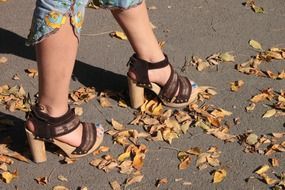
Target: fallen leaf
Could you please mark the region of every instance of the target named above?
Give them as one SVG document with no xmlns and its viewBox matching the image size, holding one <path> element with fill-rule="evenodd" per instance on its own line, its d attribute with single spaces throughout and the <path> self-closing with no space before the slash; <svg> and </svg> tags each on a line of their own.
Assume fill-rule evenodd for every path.
<svg viewBox="0 0 285 190">
<path fill-rule="evenodd" d="M 264 173 L 260 174 L 260 175 L 263 179 L 266 184 L 271 185 L 272 185 L 278 182 L 278 180 L 271 178 Z"/>
<path fill-rule="evenodd" d="M 120 99 L 118 103 L 118 106 L 123 108 L 127 108 L 128 107 L 125 101 L 126 100 Z"/>
<path fill-rule="evenodd" d="M 251 7 L 255 13 L 264 13 L 264 9 L 261 7 L 257 7 L 259 6 L 252 5 L 252 7 Z"/>
<path fill-rule="evenodd" d="M 258 41 L 254 40 L 250 40 L 249 43 L 249 45 L 255 49 L 259 50 L 263 50 L 261 45 Z"/>
<path fill-rule="evenodd" d="M 107 152 L 111 149 L 109 147 L 105 146 L 100 146 L 98 149 L 93 152 L 93 155 L 97 155 L 103 153 L 103 152 Z"/>
<path fill-rule="evenodd" d="M 128 186 L 132 184 L 141 182 L 141 180 L 142 180 L 144 176 L 142 175 L 136 175 L 134 176 L 133 176 L 127 179 L 126 181 L 126 185 L 124 186 Z"/>
<path fill-rule="evenodd" d="M 271 165 L 274 167 L 278 167 L 280 164 L 279 160 L 275 158 L 271 158 L 270 161 Z"/>
<path fill-rule="evenodd" d="M 237 80 L 239 81 L 235 81 L 230 83 L 231 85 L 231 91 L 236 92 L 244 85 L 244 81 L 242 80 Z"/>
<path fill-rule="evenodd" d="M 56 178 L 59 178 L 57 179 L 63 182 L 68 182 L 68 180 L 65 176 L 61 175 L 60 175 Z"/>
<path fill-rule="evenodd" d="M 103 108 L 107 108 L 112 107 L 112 105 L 109 100 L 109 98 L 100 96 L 99 99 L 100 104 Z"/>
<path fill-rule="evenodd" d="M 167 178 L 164 178 L 157 180 L 156 185 L 157 189 L 158 188 L 162 185 L 164 185 L 168 183 L 168 179 Z"/>
<path fill-rule="evenodd" d="M 70 190 L 66 187 L 61 185 L 57 186 L 54 186 L 52 190 Z"/>
<path fill-rule="evenodd" d="M 235 60 L 234 56 L 232 55 L 228 52 L 224 53 L 221 53 L 219 56 L 220 59 L 224 62 L 234 62 Z"/>
<path fill-rule="evenodd" d="M 254 103 L 250 103 L 250 105 L 246 107 L 246 110 L 247 112 L 252 111 L 255 109 L 256 104 Z"/>
<path fill-rule="evenodd" d="M 183 160 L 182 160 L 178 167 L 179 169 L 180 170 L 185 170 L 186 169 L 190 166 L 192 159 L 189 155 Z"/>
<path fill-rule="evenodd" d="M 16 171 L 12 173 L 8 171 L 3 171 L 5 172 L 1 173 L 1 177 L 5 184 L 6 182 L 8 184 L 12 182 L 12 180 L 14 180 L 18 175 L 17 171 Z"/>
<path fill-rule="evenodd" d="M 113 37 L 123 40 L 128 40 L 128 39 L 124 32 L 116 31 L 115 32 L 111 32 L 110 35 L 112 37 Z"/>
<path fill-rule="evenodd" d="M 225 169 L 218 169 L 220 170 L 216 170 L 213 175 L 213 183 L 218 183 L 222 182 L 227 175 L 227 173 Z"/>
<path fill-rule="evenodd" d="M 267 110 L 266 113 L 263 114 L 262 118 L 269 118 L 273 116 L 277 113 L 276 109 L 269 109 L 271 110 Z"/>
<path fill-rule="evenodd" d="M 112 118 L 111 123 L 114 129 L 120 131 L 121 131 L 125 129 L 125 126 Z"/>
<path fill-rule="evenodd" d="M 253 145 L 257 143 L 258 141 L 258 136 L 256 134 L 252 133 L 251 134 L 250 133 L 246 139 L 246 143 L 250 145 Z"/>
<path fill-rule="evenodd" d="M 46 177 L 38 177 L 34 179 L 38 184 L 43 185 L 47 185 L 48 181 L 48 178 Z"/>
<path fill-rule="evenodd" d="M 75 107 L 74 109 L 75 115 L 80 116 L 83 114 L 83 108 L 81 107 Z"/>
<path fill-rule="evenodd" d="M 254 172 L 257 174 L 260 175 L 266 172 L 270 169 L 270 166 L 266 165 L 264 165 L 262 166 Z"/>
<path fill-rule="evenodd" d="M 16 74 L 12 77 L 12 80 L 20 80 L 19 76 Z"/>
<path fill-rule="evenodd" d="M 3 64 L 7 62 L 9 60 L 5 57 L 3 56 L 1 57 L 0 58 L 0 64 Z"/>
<path fill-rule="evenodd" d="M 119 182 L 115 180 L 115 181 L 110 182 L 110 184 L 113 190 L 121 190 L 121 188 Z"/>
<path fill-rule="evenodd" d="M 34 77 L 38 76 L 38 72 L 37 69 L 31 68 L 27 69 L 25 69 L 25 71 L 28 75 L 29 77 L 36 78 Z"/>
</svg>

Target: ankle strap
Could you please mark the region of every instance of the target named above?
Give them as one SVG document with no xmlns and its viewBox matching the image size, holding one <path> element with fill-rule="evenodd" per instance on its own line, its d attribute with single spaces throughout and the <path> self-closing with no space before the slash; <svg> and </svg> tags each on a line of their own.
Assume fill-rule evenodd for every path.
<svg viewBox="0 0 285 190">
<path fill-rule="evenodd" d="M 165 59 L 159 62 L 153 63 L 138 58 L 136 54 L 132 54 L 134 55 L 132 56 L 127 64 L 127 66 L 130 66 L 130 68 L 134 73 L 135 71 L 136 78 L 136 82 L 138 86 L 142 87 L 151 88 L 152 86 L 149 79 L 148 74 L 148 70 L 157 69 L 165 67 L 169 65 L 169 63 L 167 55 L 165 55 Z"/>
<path fill-rule="evenodd" d="M 67 134 L 74 130 L 79 126 L 80 122 L 79 118 L 75 115 L 74 109 L 70 109 L 70 107 L 68 107 L 68 111 L 62 116 L 58 117 L 52 117 L 42 111 L 42 109 L 40 105 L 36 104 L 36 105 L 32 106 L 31 111 L 28 116 L 28 120 L 32 120 L 34 123 L 35 127 L 35 131 L 34 133 L 36 138 L 40 139 L 44 139 L 50 141 L 52 141 L 53 138 Z"/>
</svg>

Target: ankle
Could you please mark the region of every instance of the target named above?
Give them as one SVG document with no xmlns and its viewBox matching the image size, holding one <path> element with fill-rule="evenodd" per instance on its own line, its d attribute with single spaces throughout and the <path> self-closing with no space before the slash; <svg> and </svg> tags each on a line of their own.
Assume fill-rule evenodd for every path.
<svg viewBox="0 0 285 190">
<path fill-rule="evenodd" d="M 56 106 L 50 105 L 48 104 L 38 103 L 38 105 L 40 108 L 41 112 L 43 112 L 47 114 L 51 117 L 59 117 L 65 114 L 68 110 L 68 105 Z"/>
<path fill-rule="evenodd" d="M 137 53 L 138 58 L 148 62 L 151 63 L 155 64 L 155 63 L 163 61 L 165 58 L 164 54 L 161 52 L 157 53 L 147 54 L 143 54 Z"/>
</svg>

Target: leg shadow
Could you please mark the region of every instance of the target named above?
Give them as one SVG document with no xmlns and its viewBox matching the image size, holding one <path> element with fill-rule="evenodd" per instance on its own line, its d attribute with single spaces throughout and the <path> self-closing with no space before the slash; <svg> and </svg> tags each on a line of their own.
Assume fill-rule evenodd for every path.
<svg viewBox="0 0 285 190">
<path fill-rule="evenodd" d="M 120 91 L 127 88 L 127 80 L 125 76 L 96 67 L 80 61 L 76 59 L 76 62 L 73 73 L 73 78 L 74 78 L 84 85 L 90 87 L 95 87 L 97 91 L 109 90 L 114 91 Z M 25 46 L 25 38 L 15 33 L 0 27 L 0 53 L 11 54 L 27 59 L 31 60 L 36 61 L 35 50 L 34 52 L 34 47 L 29 47 Z"/>
<path fill-rule="evenodd" d="M 21 152 L 26 152 L 27 148 L 27 144 L 22 142 L 26 142 L 25 130 L 24 129 L 25 121 L 14 116 L 0 112 L 0 144 L 7 144 L 10 149 L 14 151 Z"/>
</svg>

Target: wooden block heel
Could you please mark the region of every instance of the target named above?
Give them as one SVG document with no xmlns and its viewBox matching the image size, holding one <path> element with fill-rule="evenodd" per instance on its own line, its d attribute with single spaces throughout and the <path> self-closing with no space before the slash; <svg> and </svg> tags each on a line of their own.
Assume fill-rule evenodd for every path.
<svg viewBox="0 0 285 190">
<path fill-rule="evenodd" d="M 137 86 L 136 82 L 129 77 L 128 78 L 129 93 L 130 99 L 131 107 L 136 109 L 140 107 L 144 102 L 144 88 L 142 87 Z"/>
<path fill-rule="evenodd" d="M 47 159 L 46 155 L 45 144 L 43 140 L 41 140 L 35 139 L 35 137 L 31 132 L 26 129 L 26 132 L 28 141 L 33 158 L 34 162 L 39 163 L 45 162 Z"/>
</svg>

